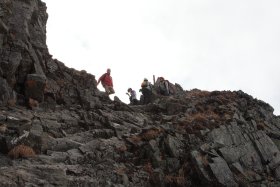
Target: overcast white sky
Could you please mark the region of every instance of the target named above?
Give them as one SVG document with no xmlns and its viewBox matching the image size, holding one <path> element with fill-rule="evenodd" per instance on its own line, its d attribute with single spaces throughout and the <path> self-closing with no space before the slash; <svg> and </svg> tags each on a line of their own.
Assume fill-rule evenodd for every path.
<svg viewBox="0 0 280 187">
<path fill-rule="evenodd" d="M 275 110 L 275 114 L 280 115 L 280 11 L 280 0 L 274 0 L 149 0 L 58 0 L 42 0 L 47 4 L 49 17 L 47 25 L 47 43 L 51 54 L 67 66 L 80 70 L 85 70 L 98 78 L 105 72 L 107 68 L 111 68 L 116 94 L 123 102 L 128 102 L 127 88 L 131 87 L 137 91 L 139 100 L 139 91 L 141 82 L 146 76 L 152 83 L 152 75 L 162 76 L 173 83 L 178 83 L 186 90 L 197 88 L 203 90 L 242 90 L 256 98 L 269 103 Z M 99 90 L 105 90 L 100 85 Z"/>
</svg>

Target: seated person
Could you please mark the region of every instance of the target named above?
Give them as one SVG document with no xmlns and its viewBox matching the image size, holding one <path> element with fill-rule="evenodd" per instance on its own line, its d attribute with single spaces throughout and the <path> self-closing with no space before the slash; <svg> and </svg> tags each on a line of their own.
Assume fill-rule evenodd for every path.
<svg viewBox="0 0 280 187">
<path fill-rule="evenodd" d="M 132 91 L 132 88 L 130 88 L 126 91 L 128 91 L 127 95 L 129 96 L 130 104 L 135 105 L 139 104 L 138 103 L 137 96 L 136 98 L 136 93 L 133 89 Z"/>
<path fill-rule="evenodd" d="M 160 81 L 158 87 L 158 93 L 165 96 L 169 96 L 170 95 L 169 82 L 162 77 L 159 78 Z"/>
<path fill-rule="evenodd" d="M 142 92 L 143 96 L 142 100 L 142 104 L 147 104 L 151 102 L 152 98 L 152 86 L 150 82 L 149 82 L 147 78 L 145 78 L 141 85 L 141 89 L 140 91 Z"/>
</svg>

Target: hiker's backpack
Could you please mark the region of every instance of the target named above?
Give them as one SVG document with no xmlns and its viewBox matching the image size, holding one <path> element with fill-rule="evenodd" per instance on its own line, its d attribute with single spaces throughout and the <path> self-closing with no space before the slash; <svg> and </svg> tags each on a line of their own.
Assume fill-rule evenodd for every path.
<svg viewBox="0 0 280 187">
<path fill-rule="evenodd" d="M 172 84 L 167 80 L 166 81 L 168 82 L 169 92 L 170 95 L 174 95 L 176 91 L 176 89 L 174 85 Z"/>
</svg>

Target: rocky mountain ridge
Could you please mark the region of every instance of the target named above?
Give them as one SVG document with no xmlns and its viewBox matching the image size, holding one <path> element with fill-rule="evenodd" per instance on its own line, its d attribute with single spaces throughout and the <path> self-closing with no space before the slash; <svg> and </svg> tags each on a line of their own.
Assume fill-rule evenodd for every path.
<svg viewBox="0 0 280 187">
<path fill-rule="evenodd" d="M 0 186 L 280 186 L 280 117 L 273 114 L 273 107 L 241 91 L 217 91 L 211 92 L 196 90 L 185 91 L 176 84 L 176 94 L 168 97 L 155 95 L 151 104 L 132 106 L 117 100 L 111 101 L 107 95 L 97 89 L 95 77 L 85 71 L 78 71 L 67 67 L 49 54 L 46 42 L 47 5 L 39 0 L 1 0 L 0 5 L 0 155 Z"/>
</svg>

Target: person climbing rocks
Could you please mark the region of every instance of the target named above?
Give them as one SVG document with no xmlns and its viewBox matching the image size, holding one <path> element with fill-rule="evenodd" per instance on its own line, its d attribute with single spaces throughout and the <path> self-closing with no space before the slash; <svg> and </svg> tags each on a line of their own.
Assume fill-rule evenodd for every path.
<svg viewBox="0 0 280 187">
<path fill-rule="evenodd" d="M 108 68 L 106 73 L 105 73 L 98 79 L 97 86 L 101 81 L 102 86 L 104 87 L 105 91 L 108 95 L 112 94 L 116 93 L 115 92 L 113 88 L 113 82 L 112 78 L 110 74 L 111 74 L 111 70 L 112 69 Z"/>
<path fill-rule="evenodd" d="M 138 100 L 137 99 L 135 90 L 131 89 L 133 88 L 128 88 L 127 93 L 128 97 L 129 95 L 130 104 L 133 105 L 137 105 L 138 104 Z"/>
<path fill-rule="evenodd" d="M 160 94 L 165 96 L 169 96 L 170 94 L 169 81 L 164 79 L 163 77 L 159 77 L 158 92 Z"/>
<path fill-rule="evenodd" d="M 143 95 L 142 99 L 140 99 L 142 104 L 147 104 L 151 102 L 152 98 L 152 85 L 148 80 L 147 78 L 144 78 L 143 82 L 142 82 L 140 91 L 142 92 L 142 97 Z"/>
</svg>

